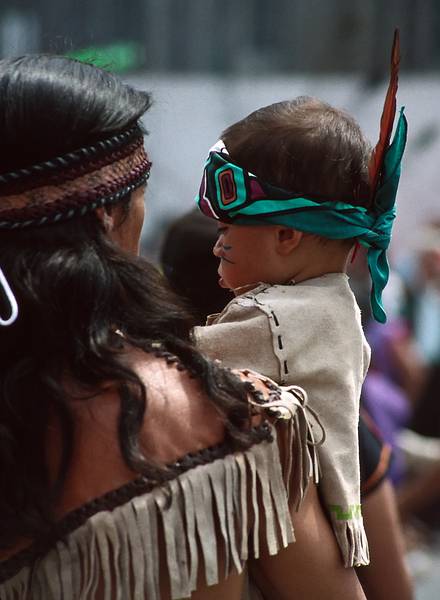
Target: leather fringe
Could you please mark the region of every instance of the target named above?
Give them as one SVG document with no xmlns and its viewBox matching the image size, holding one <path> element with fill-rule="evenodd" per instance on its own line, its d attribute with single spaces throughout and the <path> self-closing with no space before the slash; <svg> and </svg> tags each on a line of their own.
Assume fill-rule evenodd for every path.
<svg viewBox="0 0 440 600">
<path fill-rule="evenodd" d="M 188 598 L 196 588 L 199 570 L 203 569 L 207 585 L 214 585 L 230 573 L 232 568 L 241 573 L 249 556 L 259 558 L 263 548 L 273 555 L 295 540 L 288 506 L 288 490 L 293 494 L 294 506 L 298 506 L 306 492 L 309 480 L 318 478 L 318 466 L 312 431 L 303 403 L 297 394 L 285 392 L 280 399 L 267 406 L 286 419 L 287 435 L 283 435 L 285 464 L 281 466 L 275 426 L 271 426 L 273 442 L 264 441 L 243 452 L 233 454 L 187 471 L 165 486 L 135 498 L 112 511 L 101 511 L 54 546 L 51 551 L 30 568 L 25 566 L 17 575 L 0 585 L 0 599 L 5 600 L 75 600 L 96 596 L 98 588 L 104 600 L 145 600 L 160 600 L 160 573 L 168 573 L 172 600 Z M 166 566 L 160 564 L 162 555 L 166 557 Z M 164 552 L 158 551 L 163 538 Z"/>
</svg>

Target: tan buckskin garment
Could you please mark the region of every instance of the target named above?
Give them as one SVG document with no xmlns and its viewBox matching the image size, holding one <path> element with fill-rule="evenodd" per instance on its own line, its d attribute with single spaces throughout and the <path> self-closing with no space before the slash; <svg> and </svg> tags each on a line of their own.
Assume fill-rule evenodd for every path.
<svg viewBox="0 0 440 600">
<path fill-rule="evenodd" d="M 319 450 L 321 473 L 320 489 L 347 567 L 369 563 L 368 546 L 364 530 L 360 507 L 360 483 L 358 437 L 359 402 L 362 385 L 369 365 L 370 351 L 361 327 L 360 311 L 344 273 L 333 273 L 292 285 L 275 285 L 261 284 L 251 291 L 234 298 L 220 314 L 209 316 L 207 326 L 195 328 L 194 335 L 200 351 L 211 358 L 220 360 L 230 368 L 251 369 L 271 378 L 279 384 L 300 386 L 306 390 L 310 407 L 316 411 L 326 432 L 326 438 Z"/>
<path fill-rule="evenodd" d="M 0 554 L 0 600 L 81 600 L 85 598 L 144 598 L 160 600 L 163 585 L 173 600 L 188 598 L 196 588 L 199 574 L 210 586 L 222 580 L 234 569 L 241 573 L 249 558 L 258 558 L 264 550 L 273 555 L 295 540 L 289 506 L 298 505 L 305 495 L 309 481 L 318 479 L 316 450 L 305 398 L 300 390 L 273 390 L 265 400 L 250 392 L 249 399 L 259 417 L 255 426 L 256 443 L 247 450 L 235 453 L 223 438 L 223 423 L 196 383 L 171 366 L 154 361 L 144 378 L 149 381 L 150 401 L 140 436 L 147 453 L 166 461 L 178 471 L 172 480 L 161 486 L 151 484 L 128 469 L 119 451 L 117 427 L 120 406 L 119 397 L 111 395 L 76 401 L 74 411 L 77 433 L 73 459 L 59 508 L 60 519 L 46 540 L 38 539 L 33 545 L 20 544 L 10 553 Z M 251 581 L 243 596 L 243 600 L 262 598 Z M 49 445 L 53 450 L 59 440 L 56 428 Z M 190 443 L 191 453 L 182 455 L 180 448 L 187 448 Z M 145 360 L 140 352 L 140 373 Z M 206 440 L 214 440 L 214 446 L 206 447 Z"/>
</svg>

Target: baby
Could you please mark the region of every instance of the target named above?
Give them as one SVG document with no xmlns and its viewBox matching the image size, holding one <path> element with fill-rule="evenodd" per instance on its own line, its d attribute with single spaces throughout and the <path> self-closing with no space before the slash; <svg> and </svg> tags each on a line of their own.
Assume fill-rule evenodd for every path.
<svg viewBox="0 0 440 600">
<path fill-rule="evenodd" d="M 362 331 L 359 309 L 348 283 L 347 265 L 358 242 L 369 248 L 369 266 L 372 279 L 372 309 L 376 320 L 386 320 L 380 296 L 388 275 L 385 250 L 389 243 L 400 165 L 406 139 L 406 120 L 401 112 L 392 146 L 387 143 L 382 158 L 375 156 L 376 170 L 371 169 L 371 150 L 355 121 L 348 115 L 314 98 L 302 97 L 260 109 L 227 129 L 209 153 L 197 202 L 203 213 L 218 221 L 218 239 L 213 252 L 220 259 L 219 274 L 221 286 L 232 290 L 236 296 L 221 313 L 210 317 L 206 327 L 195 328 L 195 339 L 201 351 L 229 367 L 255 370 L 283 385 L 299 385 L 307 391 L 310 406 L 317 411 L 326 432 L 326 439 L 319 451 L 322 474 L 320 491 L 331 520 L 346 566 L 369 564 L 368 548 L 360 511 L 358 440 L 359 397 L 369 362 L 369 348 Z"/>
</svg>

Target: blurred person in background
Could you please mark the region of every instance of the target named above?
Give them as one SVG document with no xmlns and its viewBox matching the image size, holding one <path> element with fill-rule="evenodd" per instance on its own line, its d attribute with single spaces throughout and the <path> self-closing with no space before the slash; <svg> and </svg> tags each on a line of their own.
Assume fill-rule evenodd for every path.
<svg viewBox="0 0 440 600">
<path fill-rule="evenodd" d="M 399 444 L 407 462 L 408 477 L 399 490 L 399 504 L 402 516 L 417 528 L 419 523 L 425 523 L 430 529 L 439 530 L 440 526 L 440 222 L 433 221 L 418 232 L 410 247 L 414 252 L 409 265 L 402 269 L 409 289 L 407 312 L 417 347 L 425 368 L 425 376 L 417 391 L 413 413 L 407 429 L 402 432 L 399 439 Z M 429 529 L 421 529 L 422 533 L 429 540 Z"/>
<path fill-rule="evenodd" d="M 440 222 L 434 221 L 428 225 L 421 228 L 411 246 L 414 251 L 414 259 L 412 265 L 403 270 L 403 274 L 410 293 L 408 312 L 417 345 L 424 361 L 427 366 L 440 362 Z"/>
<path fill-rule="evenodd" d="M 193 313 L 196 325 L 204 325 L 208 315 L 220 312 L 233 297 L 232 291 L 219 287 L 217 274 L 218 260 L 211 251 L 217 237 L 217 228 L 215 223 L 207 219 L 199 210 L 195 208 L 169 224 L 161 246 L 160 264 L 167 279 L 174 291 L 187 301 L 189 310 Z"/>
<path fill-rule="evenodd" d="M 405 476 L 405 464 L 398 442 L 398 435 L 410 422 L 414 403 L 419 390 L 423 369 L 409 325 L 403 315 L 405 298 L 403 284 L 397 272 L 391 269 L 389 284 L 384 291 L 384 304 L 387 309 L 387 323 L 379 324 L 372 318 L 369 300 L 370 288 L 368 271 L 363 259 L 364 249 L 359 249 L 358 254 L 349 267 L 350 283 L 360 307 L 366 337 L 371 347 L 371 363 L 362 389 L 362 405 L 373 420 L 384 439 L 393 449 L 393 459 L 390 469 L 390 478 L 396 484 Z"/>
</svg>

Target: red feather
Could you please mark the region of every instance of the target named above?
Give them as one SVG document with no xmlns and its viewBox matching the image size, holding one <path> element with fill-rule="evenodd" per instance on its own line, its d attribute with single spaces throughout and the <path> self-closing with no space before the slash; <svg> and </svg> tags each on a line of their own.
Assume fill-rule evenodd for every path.
<svg viewBox="0 0 440 600">
<path fill-rule="evenodd" d="M 390 80 L 386 96 L 380 124 L 380 131 L 379 140 L 372 153 L 369 165 L 369 172 L 372 194 L 372 198 L 375 197 L 377 188 L 380 178 L 385 153 L 389 145 L 396 111 L 396 96 L 398 85 L 398 76 L 400 60 L 400 52 L 399 29 L 395 30 L 391 56 L 391 65 Z"/>
</svg>

